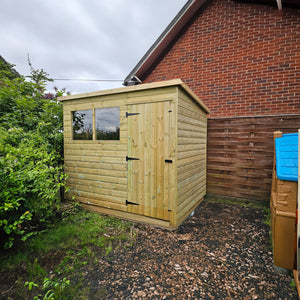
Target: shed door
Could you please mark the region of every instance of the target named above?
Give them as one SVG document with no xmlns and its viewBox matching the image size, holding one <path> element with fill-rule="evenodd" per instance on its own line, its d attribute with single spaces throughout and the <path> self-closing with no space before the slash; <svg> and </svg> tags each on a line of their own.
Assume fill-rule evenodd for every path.
<svg viewBox="0 0 300 300">
<path fill-rule="evenodd" d="M 128 212 L 134 213 L 165 220 L 169 220 L 169 213 L 170 209 L 169 198 L 169 194 L 170 186 L 169 181 L 170 165 L 173 163 L 170 158 L 171 154 L 169 150 L 170 146 L 170 127 L 172 116 L 171 105 L 170 101 L 132 105 L 128 106 L 128 169 L 128 203 L 127 201 Z"/>
</svg>

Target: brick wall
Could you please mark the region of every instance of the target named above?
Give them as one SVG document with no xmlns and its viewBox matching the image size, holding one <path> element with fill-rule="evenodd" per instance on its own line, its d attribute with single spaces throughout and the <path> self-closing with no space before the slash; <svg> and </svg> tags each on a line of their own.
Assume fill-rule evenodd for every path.
<svg viewBox="0 0 300 300">
<path fill-rule="evenodd" d="M 214 0 L 202 11 L 198 14 L 190 25 L 143 82 L 149 82 L 180 78 L 187 83 L 212 111 L 211 117 L 227 117 L 265 115 L 296 114 L 300 113 L 300 10 L 284 8 L 282 12 L 278 11 L 276 6 L 259 5 L 235 2 L 230 0 Z"/>
</svg>

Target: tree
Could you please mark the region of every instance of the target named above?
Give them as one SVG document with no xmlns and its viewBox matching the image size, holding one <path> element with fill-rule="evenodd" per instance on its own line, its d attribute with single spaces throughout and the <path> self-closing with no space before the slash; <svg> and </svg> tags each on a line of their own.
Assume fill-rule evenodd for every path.
<svg viewBox="0 0 300 300">
<path fill-rule="evenodd" d="M 13 79 L 21 76 L 13 67 L 15 66 L 9 63 L 0 55 L 0 71 L 1 69 L 0 76 L 0 83 L 3 78 Z"/>
</svg>

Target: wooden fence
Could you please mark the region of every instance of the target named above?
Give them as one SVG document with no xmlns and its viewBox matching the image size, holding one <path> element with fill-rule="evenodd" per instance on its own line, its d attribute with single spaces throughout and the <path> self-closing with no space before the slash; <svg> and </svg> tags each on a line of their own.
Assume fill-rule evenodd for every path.
<svg viewBox="0 0 300 300">
<path fill-rule="evenodd" d="M 208 121 L 207 185 L 207 193 L 213 195 L 225 196 L 245 199 L 257 201 L 269 201 L 270 195 L 272 177 L 273 155 L 274 148 L 273 141 L 273 132 L 279 130 L 285 133 L 297 132 L 300 127 L 300 115 L 292 116 L 275 116 L 257 117 L 210 119 Z"/>
</svg>

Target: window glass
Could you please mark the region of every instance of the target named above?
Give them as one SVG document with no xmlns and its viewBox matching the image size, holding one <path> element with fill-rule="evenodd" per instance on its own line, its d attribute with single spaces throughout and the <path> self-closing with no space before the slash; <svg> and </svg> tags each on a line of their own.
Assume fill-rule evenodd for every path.
<svg viewBox="0 0 300 300">
<path fill-rule="evenodd" d="M 114 108 L 110 108 L 96 109 L 96 132 L 97 140 L 119 140 L 120 136 L 120 111 L 119 107 L 112 107 Z"/>
<path fill-rule="evenodd" d="M 74 111 L 73 114 L 73 139 L 76 140 L 92 140 L 93 138 L 93 117 L 92 110 L 83 110 L 81 111 Z"/>
</svg>

